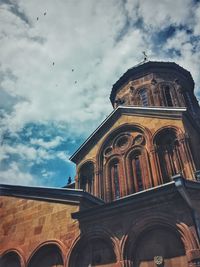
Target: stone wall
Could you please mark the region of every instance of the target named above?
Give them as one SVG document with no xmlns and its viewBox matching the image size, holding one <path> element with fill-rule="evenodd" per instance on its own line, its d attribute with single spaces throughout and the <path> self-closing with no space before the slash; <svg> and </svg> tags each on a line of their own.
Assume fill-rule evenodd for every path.
<svg viewBox="0 0 200 267">
<path fill-rule="evenodd" d="M 8 250 L 18 250 L 26 263 L 28 260 L 35 251 L 44 244 L 53 243 L 57 244 L 60 248 L 63 254 L 63 257 L 66 258 L 72 243 L 79 234 L 78 222 L 71 218 L 71 213 L 75 212 L 79 210 L 78 204 L 68 203 L 70 204 L 64 204 L 49 202 L 11 197 L 6 197 L 0 197 L 0 254 L 1 254 Z"/>
</svg>

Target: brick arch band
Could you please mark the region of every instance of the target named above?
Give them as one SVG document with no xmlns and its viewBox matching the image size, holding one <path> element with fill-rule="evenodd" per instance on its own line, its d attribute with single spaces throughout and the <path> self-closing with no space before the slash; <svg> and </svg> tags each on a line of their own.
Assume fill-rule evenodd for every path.
<svg viewBox="0 0 200 267">
<path fill-rule="evenodd" d="M 13 248 L 10 249 L 5 251 L 0 255 L 0 267 L 5 267 L 2 265 L 5 258 L 6 259 L 8 257 L 13 255 L 14 256 L 18 259 L 20 264 L 19 266 L 21 267 L 25 267 L 26 265 L 26 261 L 23 251 L 19 249 Z"/>
</svg>

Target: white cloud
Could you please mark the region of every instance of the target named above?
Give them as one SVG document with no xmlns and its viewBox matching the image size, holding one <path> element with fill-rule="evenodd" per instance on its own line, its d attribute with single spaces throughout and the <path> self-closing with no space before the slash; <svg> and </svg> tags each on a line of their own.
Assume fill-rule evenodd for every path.
<svg viewBox="0 0 200 267">
<path fill-rule="evenodd" d="M 147 27 L 154 27 L 158 30 L 164 29 L 166 27 L 170 25 L 183 25 L 187 22 L 191 22 L 191 13 L 193 10 L 192 0 L 175 0 L 177 1 L 169 0 L 153 0 L 149 1 L 141 0 L 143 1 L 139 1 L 139 16 L 141 16 L 144 22 Z"/>
<path fill-rule="evenodd" d="M 61 143 L 63 140 L 63 138 L 59 136 L 56 136 L 53 140 L 49 141 L 44 141 L 44 140 L 40 138 L 38 139 L 33 139 L 33 137 L 30 141 L 31 144 L 33 145 L 37 145 L 42 147 L 46 149 L 49 149 L 54 148 L 61 144 Z"/>
<path fill-rule="evenodd" d="M 194 34 L 196 35 L 200 35 L 200 29 L 199 25 L 200 21 L 200 4 L 199 2 L 196 8 L 195 7 L 194 18 Z"/>
<path fill-rule="evenodd" d="M 37 152 L 34 148 L 26 146 L 22 144 L 19 144 L 15 146 L 5 145 L 4 145 L 1 147 L 0 156 L 1 159 L 8 158 L 9 156 L 9 154 L 14 154 L 18 155 L 23 159 L 31 160 L 35 160 L 37 157 Z"/>
<path fill-rule="evenodd" d="M 6 90 L 10 91 L 15 90 L 15 94 L 26 100 L 16 104 L 13 111 L 5 118 L 4 123 L 9 126 L 11 130 L 15 131 L 22 128 L 27 122 L 43 122 L 52 120 L 69 123 L 72 128 L 79 129 L 79 123 L 88 125 L 93 121 L 102 120 L 102 113 L 109 113 L 111 109 L 108 98 L 112 85 L 121 73 L 124 65 L 124 70 L 132 64 L 138 57 L 134 51 L 141 50 L 144 43 L 140 34 L 137 30 L 133 30 L 123 38 L 123 35 L 117 44 L 116 39 L 125 25 L 127 19 L 121 1 L 102 1 L 98 2 L 88 1 L 76 1 L 76 3 L 69 1 L 61 1 L 55 6 L 55 2 L 49 0 L 46 4 L 35 1 L 24 1 L 19 1 L 19 5 L 33 23 L 31 28 L 17 17 L 13 26 L 13 15 L 6 9 L 3 19 L 5 19 L 8 31 L 7 36 L 2 36 L 2 48 L 4 52 L 1 61 L 3 66 L 11 69 L 18 79 L 13 90 L 13 84 Z M 4 80 L 4 88 L 9 82 Z M 45 10 L 47 15 L 42 15 Z M 39 21 L 35 20 L 39 15 Z M 40 38 L 45 42 L 39 42 Z M 84 131 L 82 126 L 80 131 Z M 2 27 L 1 32 L 5 31 Z"/>
<path fill-rule="evenodd" d="M 200 45 L 198 40 L 193 43 L 191 41 L 192 36 L 189 34 L 184 30 L 177 30 L 175 35 L 168 39 L 168 40 L 164 46 L 167 49 L 175 49 L 179 51 L 181 55 L 176 57 L 176 62 L 182 66 L 186 69 L 190 71 L 194 79 L 196 87 L 195 86 L 196 93 L 200 91 L 200 88 L 198 87 L 200 83 L 199 69 L 200 55 L 199 50 L 200 52 Z"/>
<path fill-rule="evenodd" d="M 69 155 L 68 155 L 64 152 L 62 151 L 60 151 L 56 153 L 57 158 L 61 159 L 62 160 L 67 163 L 71 163 L 69 159 Z"/>
<path fill-rule="evenodd" d="M 5 184 L 30 185 L 37 185 L 37 181 L 34 176 L 29 173 L 21 171 L 17 163 L 13 162 L 7 170 L 0 170 L 0 183 Z"/>
<path fill-rule="evenodd" d="M 49 160 L 54 158 L 53 152 L 52 154 L 51 151 L 47 151 L 46 149 L 40 148 L 37 149 L 28 145 L 20 144 L 15 145 L 11 145 L 13 146 L 5 144 L 1 147 L 0 154 L 0 161 L 4 159 L 6 159 L 10 157 L 10 155 L 15 155 L 19 157 L 23 160 L 29 161 L 37 163 L 40 163 L 45 160 Z"/>
</svg>

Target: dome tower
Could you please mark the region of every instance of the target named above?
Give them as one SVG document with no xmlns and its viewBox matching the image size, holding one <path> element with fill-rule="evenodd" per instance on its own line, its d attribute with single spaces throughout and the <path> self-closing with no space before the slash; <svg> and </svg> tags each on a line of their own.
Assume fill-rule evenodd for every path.
<svg viewBox="0 0 200 267">
<path fill-rule="evenodd" d="M 156 107 L 186 107 L 193 117 L 197 118 L 199 123 L 200 115 L 200 111 L 197 99 L 194 94 L 194 82 L 190 72 L 189 72 L 175 63 L 171 62 L 150 62 L 139 65 L 128 70 L 113 86 L 110 97 L 111 102 L 114 108 L 120 105 L 133 106 Z"/>
</svg>

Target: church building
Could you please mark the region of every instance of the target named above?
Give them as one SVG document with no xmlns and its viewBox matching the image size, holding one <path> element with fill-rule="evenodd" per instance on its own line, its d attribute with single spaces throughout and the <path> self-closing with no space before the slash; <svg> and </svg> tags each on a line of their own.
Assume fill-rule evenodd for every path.
<svg viewBox="0 0 200 267">
<path fill-rule="evenodd" d="M 110 98 L 113 109 L 111 113 L 70 158 L 76 165 L 76 173 L 75 182 L 63 188 L 33 187 L 0 184 L 0 267 L 158 267 L 175 267 L 200 266 L 200 108 L 194 93 L 194 82 L 190 72 L 173 62 L 156 62 L 148 61 L 138 65 L 126 71 L 112 87 Z"/>
</svg>

